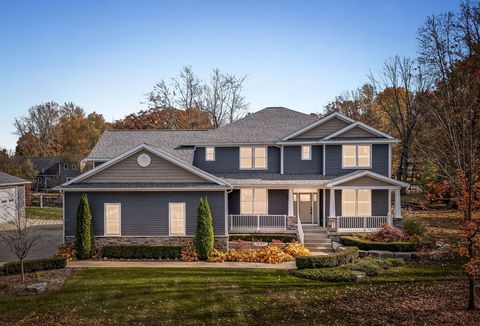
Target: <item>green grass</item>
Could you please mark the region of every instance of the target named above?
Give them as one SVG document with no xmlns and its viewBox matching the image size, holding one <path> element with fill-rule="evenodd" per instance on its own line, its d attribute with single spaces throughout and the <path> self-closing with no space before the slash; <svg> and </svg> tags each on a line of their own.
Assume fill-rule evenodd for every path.
<svg viewBox="0 0 480 326">
<path fill-rule="evenodd" d="M 53 220 L 61 220 L 62 218 L 62 208 L 50 207 L 46 207 L 42 208 L 38 207 L 32 207 L 30 206 L 26 208 L 27 219 L 28 218 L 34 219 Z"/>
<path fill-rule="evenodd" d="M 179 325 L 203 324 L 266 325 L 291 324 L 302 325 L 339 323 L 344 324 L 355 323 L 355 316 L 336 312 L 334 295 L 353 289 L 361 291 L 364 286 L 379 283 L 390 287 L 393 292 L 398 281 L 417 283 L 421 282 L 426 286 L 434 280 L 439 280 L 451 274 L 459 265 L 411 265 L 407 265 L 393 268 L 382 275 L 367 282 L 353 283 L 337 283 L 319 282 L 297 278 L 285 271 L 263 270 L 191 269 L 155 269 L 151 268 L 105 269 L 85 269 L 73 275 L 61 290 L 35 296 L 14 298 L 0 297 L 0 325 L 23 324 L 117 325 Z"/>
</svg>

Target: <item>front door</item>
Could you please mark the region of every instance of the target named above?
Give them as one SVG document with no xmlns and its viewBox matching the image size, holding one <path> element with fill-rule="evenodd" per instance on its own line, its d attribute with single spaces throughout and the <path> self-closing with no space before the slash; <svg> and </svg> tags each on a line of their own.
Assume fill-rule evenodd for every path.
<svg viewBox="0 0 480 326">
<path fill-rule="evenodd" d="M 304 224 L 313 224 L 313 207 L 312 194 L 310 193 L 301 193 L 297 195 L 299 196 L 297 204 L 298 206 L 298 211 L 299 217 L 303 225 Z"/>
</svg>

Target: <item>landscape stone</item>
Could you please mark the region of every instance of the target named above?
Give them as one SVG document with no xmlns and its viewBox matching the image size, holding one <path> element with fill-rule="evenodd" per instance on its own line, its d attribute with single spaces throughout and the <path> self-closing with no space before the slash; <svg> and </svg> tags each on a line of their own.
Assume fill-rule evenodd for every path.
<svg viewBox="0 0 480 326">
<path fill-rule="evenodd" d="M 47 283 L 43 282 L 44 283 L 38 283 L 30 285 L 26 287 L 26 290 L 36 293 L 42 292 L 45 291 Z"/>
</svg>

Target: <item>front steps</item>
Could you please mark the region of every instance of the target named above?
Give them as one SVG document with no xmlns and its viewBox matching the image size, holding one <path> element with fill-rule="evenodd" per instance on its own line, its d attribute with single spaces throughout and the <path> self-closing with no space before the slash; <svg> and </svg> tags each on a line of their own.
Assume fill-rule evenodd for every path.
<svg viewBox="0 0 480 326">
<path fill-rule="evenodd" d="M 328 237 L 326 229 L 322 227 L 316 226 L 303 226 L 304 236 L 304 243 L 305 247 L 311 251 L 312 255 L 323 255 L 333 253 L 334 251 L 332 247 L 332 241 Z"/>
</svg>

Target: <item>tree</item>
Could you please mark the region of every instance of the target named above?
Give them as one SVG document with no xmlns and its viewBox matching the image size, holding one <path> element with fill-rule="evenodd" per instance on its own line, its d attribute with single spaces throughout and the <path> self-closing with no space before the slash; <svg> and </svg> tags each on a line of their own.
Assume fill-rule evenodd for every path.
<svg viewBox="0 0 480 326">
<path fill-rule="evenodd" d="M 25 192 L 23 187 L 17 187 L 15 190 L 9 191 L 7 201 L 13 201 L 14 205 L 5 205 L 0 212 L 0 224 L 4 224 L 3 230 L 0 233 L 0 241 L 2 241 L 17 258 L 21 264 L 21 278 L 22 282 L 25 281 L 24 262 L 25 258 L 28 256 L 35 244 L 39 242 L 45 235 L 41 231 L 34 221 L 26 218 L 25 207 Z"/>
<path fill-rule="evenodd" d="M 216 128 L 243 117 L 248 112 L 248 105 L 243 94 L 246 76 L 238 77 L 235 75 L 224 74 L 217 68 L 213 70 L 208 82 L 205 82 L 194 73 L 191 66 L 184 66 L 177 78 L 172 78 L 170 86 L 165 80 L 162 80 L 155 85 L 152 91 L 147 94 L 147 104 L 150 111 L 155 110 L 169 110 L 176 108 L 185 111 L 186 115 L 187 129 L 193 129 L 196 123 L 196 121 L 192 115 L 197 111 L 188 111 L 194 108 L 200 111 L 208 113 L 212 126 Z M 178 115 L 165 115 L 165 120 L 167 125 L 174 125 L 178 124 Z"/>
<path fill-rule="evenodd" d="M 76 228 L 76 234 L 75 245 L 77 253 L 77 258 L 82 259 L 86 259 L 90 257 L 95 249 L 94 235 L 92 223 L 92 219 L 89 206 L 87 195 L 83 194 L 80 201 L 77 211 Z"/>
<path fill-rule="evenodd" d="M 207 198 L 206 197 L 204 201 L 201 197 L 198 210 L 197 217 L 197 225 L 195 239 L 195 247 L 199 260 L 207 260 L 210 256 L 214 248 L 214 233 L 213 226 L 212 217 Z"/>
<path fill-rule="evenodd" d="M 431 91 L 429 101 L 425 102 L 429 115 L 428 126 L 433 136 L 429 144 L 428 159 L 437 166 L 440 177 L 452 184 L 464 216 L 465 244 L 464 254 L 468 259 L 465 269 L 469 276 L 469 290 L 468 309 L 475 310 L 475 278 L 479 271 L 480 261 L 478 251 L 480 228 L 479 221 L 472 218 L 478 191 L 477 185 L 480 180 L 480 23 L 480 3 L 462 3 L 460 13 L 448 13 L 429 17 L 419 31 L 418 37 L 420 48 L 419 60 L 435 82 L 435 88 Z"/>
<path fill-rule="evenodd" d="M 10 151 L 8 151 L 5 149 L 0 149 L 0 171 L 22 178 L 27 180 L 34 181 L 37 176 L 37 172 L 34 168 L 33 164 L 30 160 L 26 160 Z"/>
</svg>

